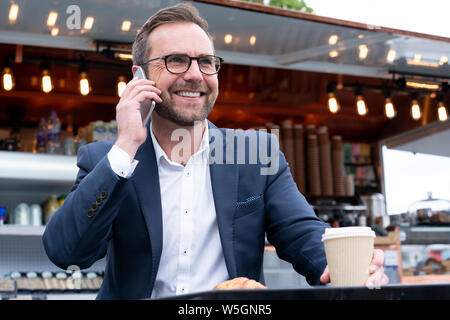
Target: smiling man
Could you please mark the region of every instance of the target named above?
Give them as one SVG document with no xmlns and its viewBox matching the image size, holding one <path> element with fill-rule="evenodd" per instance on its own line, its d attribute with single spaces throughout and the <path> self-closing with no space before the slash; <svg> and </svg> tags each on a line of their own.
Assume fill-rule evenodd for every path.
<svg viewBox="0 0 450 320">
<path fill-rule="evenodd" d="M 128 83 L 116 108 L 118 135 L 117 141 L 91 143 L 79 149 L 78 158 L 79 173 L 70 193 L 62 206 L 53 216 L 46 228 L 43 238 L 45 250 L 52 262 L 64 269 L 73 264 L 85 269 L 106 255 L 105 277 L 97 299 L 128 299 L 157 298 L 221 288 L 264 288 L 262 265 L 266 234 L 281 258 L 287 261 L 313 285 L 330 282 L 321 237 L 327 225 L 320 220 L 297 189 L 284 156 L 272 143 L 276 137 L 263 132 L 254 133 L 255 140 L 248 142 L 243 131 L 220 129 L 206 119 L 213 107 L 218 95 L 218 74 L 223 60 L 216 56 L 206 23 L 192 5 L 181 4 L 158 11 L 144 24 L 133 45 L 133 73 L 141 66 L 149 79 L 134 79 Z M 238 148 L 244 148 L 243 155 L 249 156 L 252 149 L 269 152 L 278 164 L 277 170 L 267 175 L 261 175 L 262 159 L 251 163 L 235 163 Z M 383 252 L 375 251 L 368 283 L 378 285 L 388 283 L 382 269 Z M 148 126 L 143 126 L 139 105 L 150 100 L 157 102 Z M 211 163 L 212 153 L 225 155 L 226 161 Z M 234 144 L 243 136 L 242 143 Z"/>
</svg>

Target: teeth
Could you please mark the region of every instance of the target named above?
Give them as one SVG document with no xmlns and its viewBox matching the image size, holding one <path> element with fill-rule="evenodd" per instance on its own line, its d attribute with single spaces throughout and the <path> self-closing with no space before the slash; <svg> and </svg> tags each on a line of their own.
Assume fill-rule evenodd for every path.
<svg viewBox="0 0 450 320">
<path fill-rule="evenodd" d="M 177 94 L 180 96 L 191 97 L 196 98 L 194 97 L 198 97 L 200 96 L 200 92 L 183 91 L 179 91 Z"/>
</svg>

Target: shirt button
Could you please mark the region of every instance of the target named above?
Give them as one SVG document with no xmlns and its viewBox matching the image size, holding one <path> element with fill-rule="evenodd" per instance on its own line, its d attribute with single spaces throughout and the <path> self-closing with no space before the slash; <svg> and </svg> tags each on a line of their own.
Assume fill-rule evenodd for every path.
<svg viewBox="0 0 450 320">
<path fill-rule="evenodd" d="M 183 255 L 186 256 L 187 256 L 188 252 L 188 251 L 186 248 L 183 252 Z"/>
<path fill-rule="evenodd" d="M 184 213 L 186 216 L 187 216 L 189 212 L 187 211 L 189 210 L 185 210 Z"/>
</svg>

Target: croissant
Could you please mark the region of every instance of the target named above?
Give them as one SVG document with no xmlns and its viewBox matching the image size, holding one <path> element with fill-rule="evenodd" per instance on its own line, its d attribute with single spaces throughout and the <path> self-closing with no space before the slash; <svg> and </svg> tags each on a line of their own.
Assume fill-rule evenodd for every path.
<svg viewBox="0 0 450 320">
<path fill-rule="evenodd" d="M 245 277 L 239 277 L 233 279 L 224 281 L 218 284 L 214 287 L 214 290 L 224 290 L 243 289 L 267 289 L 267 287 L 260 283 L 252 279 L 249 279 Z"/>
</svg>

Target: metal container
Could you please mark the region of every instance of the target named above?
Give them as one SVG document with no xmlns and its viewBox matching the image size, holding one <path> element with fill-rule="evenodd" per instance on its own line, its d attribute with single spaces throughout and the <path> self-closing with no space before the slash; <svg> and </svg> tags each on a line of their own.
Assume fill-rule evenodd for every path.
<svg viewBox="0 0 450 320">
<path fill-rule="evenodd" d="M 30 207 L 25 203 L 21 203 L 15 208 L 14 213 L 14 224 L 21 225 L 30 225 L 30 221 L 31 221 L 30 217 L 31 215 L 30 211 Z"/>
<path fill-rule="evenodd" d="M 369 225 L 382 224 L 383 228 L 384 227 L 389 224 L 389 216 L 387 215 L 384 196 L 380 193 L 375 193 L 368 196 L 362 196 L 366 204 L 367 208 L 367 213 L 368 221 Z M 376 223 L 381 221 L 383 223 Z"/>
<path fill-rule="evenodd" d="M 418 201 L 411 204 L 408 208 L 408 213 L 411 225 L 450 225 L 450 201 L 443 199 L 437 199 L 432 197 L 432 193 L 428 191 L 428 195 L 427 199 Z"/>
</svg>

